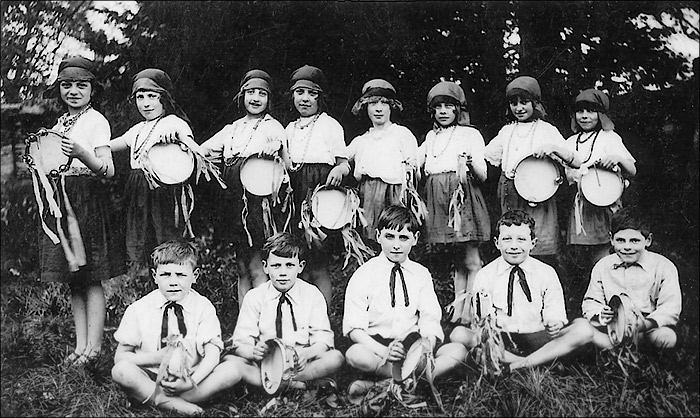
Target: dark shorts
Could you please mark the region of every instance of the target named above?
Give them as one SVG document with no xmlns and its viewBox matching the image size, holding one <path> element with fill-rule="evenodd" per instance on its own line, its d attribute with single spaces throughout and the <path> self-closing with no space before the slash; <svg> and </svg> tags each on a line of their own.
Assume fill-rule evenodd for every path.
<svg viewBox="0 0 700 418">
<path fill-rule="evenodd" d="M 505 349 L 515 354 L 528 355 L 534 352 L 553 339 L 552 338 L 547 331 L 543 330 L 535 333 L 526 333 L 522 334 L 518 333 L 510 333 L 502 332 L 502 337 L 505 347 Z"/>
</svg>

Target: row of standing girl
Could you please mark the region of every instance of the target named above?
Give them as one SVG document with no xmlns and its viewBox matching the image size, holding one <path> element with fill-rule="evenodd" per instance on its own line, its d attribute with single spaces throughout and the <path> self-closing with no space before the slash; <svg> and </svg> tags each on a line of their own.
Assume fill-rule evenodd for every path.
<svg viewBox="0 0 700 418">
<path fill-rule="evenodd" d="M 487 145 L 479 131 L 470 125 L 464 90 L 455 82 L 441 81 L 429 90 L 426 105 L 434 125 L 421 145 L 409 129 L 393 121 L 391 116 L 403 109 L 394 87 L 384 79 L 368 80 L 352 109 L 354 115 L 367 115 L 372 127 L 346 145 L 343 126 L 325 111 L 328 90 L 327 79 L 319 68 L 306 65 L 291 73 L 289 93 L 299 116 L 285 128 L 269 112 L 273 78 L 264 71 L 255 68 L 244 75 L 235 101 L 247 113 L 200 144 L 195 141 L 187 116 L 173 99 L 173 82 L 163 70 L 145 69 L 134 76 L 131 96 L 144 120 L 110 142 L 109 122 L 89 105 L 92 96 L 99 88 L 91 60 L 72 57 L 61 62 L 58 79 L 48 92 L 61 98 L 69 110 L 54 127 L 66 134 L 62 152 L 77 159 L 87 169 L 66 178 L 67 189 L 74 207 L 89 203 L 83 218 L 77 217 L 89 248 L 86 265 L 77 273 L 68 273 L 61 249 L 42 239 L 42 279 L 67 281 L 70 285 L 76 329 L 76 347 L 67 362 L 86 362 L 100 353 L 104 320 L 104 296 L 100 282 L 122 273 L 124 264 L 115 258 L 106 221 L 95 222 L 106 209 L 98 205 L 109 200 L 98 178 L 114 175 L 111 153 L 129 149 L 131 170 L 125 188 L 127 253 L 132 276 L 148 276 L 147 256 L 155 245 L 192 232 L 189 223 L 194 196 L 189 182 L 167 186 L 149 180 L 145 150 L 156 142 L 182 142 L 196 157 L 198 163 L 218 178 L 218 170 L 206 166 L 212 161 L 220 164 L 222 189 L 216 199 L 215 237 L 235 248 L 239 269 L 239 302 L 249 289 L 266 281 L 261 262 L 261 245 L 278 226 L 304 235 L 304 210 L 319 185 L 340 186 L 352 170 L 366 224 L 351 247 L 360 252 L 376 244 L 376 220 L 384 207 L 397 204 L 409 205 L 422 222 L 426 242 L 448 246 L 453 254 L 455 299 L 468 290 L 475 273 L 483 266 L 478 245 L 491 239 L 491 222 L 481 187 L 487 176 L 487 162 L 502 168 L 497 190 L 501 213 L 521 208 L 535 217 L 538 244 L 533 254 L 545 257 L 556 254 L 559 234 L 556 201 L 552 198 L 534 207 L 516 193 L 513 177 L 516 164 L 526 156 L 551 157 L 562 165 L 571 184 L 576 183 L 589 163 L 595 161 L 609 169 L 620 168 L 625 176 L 635 176 L 635 161 L 613 129 L 607 95 L 595 89 L 585 90 L 576 97 L 572 125 L 574 135 L 565 140 L 556 128 L 544 120 L 546 116 L 537 79 L 519 76 L 505 87 L 511 121 Z M 621 203 L 602 209 L 577 198 L 578 222 L 573 209 L 567 244 L 593 246 L 601 255 L 607 248 L 610 213 Z M 245 191 L 239 173 L 246 158 L 257 154 L 276 160 L 287 169 L 277 181 L 281 184 L 279 196 L 259 197 Z M 317 285 L 330 304 L 332 291 L 328 260 L 342 250 L 343 235 L 326 230 L 327 239 L 313 242 L 304 278 Z M 413 188 L 423 174 L 425 186 L 420 198 Z M 452 322 L 461 318 L 463 306 L 455 305 Z M 94 184 L 92 188 L 71 189 L 73 184 Z"/>
</svg>

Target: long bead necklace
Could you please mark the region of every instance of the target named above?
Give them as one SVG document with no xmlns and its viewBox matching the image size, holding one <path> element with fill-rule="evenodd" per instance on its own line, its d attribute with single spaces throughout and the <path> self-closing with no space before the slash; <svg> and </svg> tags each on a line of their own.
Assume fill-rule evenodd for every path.
<svg viewBox="0 0 700 418">
<path fill-rule="evenodd" d="M 455 132 L 457 126 L 453 126 L 451 130 L 450 134 L 446 142 L 444 147 L 439 153 L 435 153 L 435 147 L 437 144 L 438 135 L 446 130 L 443 129 L 439 130 L 434 139 L 432 145 L 431 149 L 433 157 L 434 158 L 436 159 L 440 157 L 447 149 Z"/>
<path fill-rule="evenodd" d="M 292 158 L 290 169 L 290 171 L 295 172 L 299 170 L 303 166 L 305 157 L 310 143 L 310 138 L 314 128 L 316 122 L 320 115 L 317 113 L 310 122 L 304 125 L 300 125 L 300 119 L 295 122 L 295 128 L 293 132 L 292 139 L 290 143 L 290 158 L 292 153 L 291 144 L 294 144 L 296 149 L 296 134 L 297 128 L 303 131 L 305 129 L 310 127 L 309 131 L 306 134 L 300 142 L 306 141 L 306 145 L 298 163 L 295 163 Z"/>
<path fill-rule="evenodd" d="M 588 156 L 582 164 L 586 163 L 591 159 L 592 155 L 600 130 L 598 130 L 594 133 L 590 133 L 585 139 L 581 139 L 584 132 L 580 132 L 576 140 L 576 151 L 579 151 L 579 144 L 583 144 L 587 142 L 592 136 L 593 138 L 592 143 L 591 143 Z"/>
<path fill-rule="evenodd" d="M 75 115 L 70 117 L 69 113 L 64 113 L 58 120 L 58 124 L 60 124 L 62 128 L 59 128 L 60 132 L 65 135 L 71 130 L 79 118 L 89 110 L 93 107 L 89 103 L 85 108 Z"/>
<path fill-rule="evenodd" d="M 252 129 L 250 134 L 242 150 L 231 157 L 225 160 L 225 166 L 229 166 L 233 165 L 237 157 L 243 155 L 247 149 L 252 140 L 253 136 L 257 129 L 260 124 L 265 117 L 266 116 L 261 116 L 263 117 L 258 118 L 255 124 Z M 231 138 L 232 143 L 238 130 L 238 123 Z"/>
<path fill-rule="evenodd" d="M 510 151 L 512 139 L 514 135 L 520 138 L 525 138 L 529 137 L 529 149 L 531 150 L 534 139 L 534 133 L 539 122 L 537 118 L 533 124 L 532 122 L 530 128 L 524 136 L 519 133 L 516 133 L 519 122 L 516 122 L 513 128 L 509 137 L 505 148 L 503 152 L 503 156 L 502 167 L 504 170 L 507 169 L 510 155 Z M 515 174 L 515 166 L 509 172 L 510 176 L 509 178 L 513 178 Z"/>
<path fill-rule="evenodd" d="M 162 115 L 156 118 L 147 135 L 140 144 L 134 153 L 135 159 L 139 159 L 142 151 L 144 147 L 148 142 L 151 135 L 158 124 L 162 120 L 163 116 Z M 141 128 L 138 133 L 134 142 L 138 143 L 140 137 L 142 132 L 147 126 L 147 121 Z"/>
</svg>

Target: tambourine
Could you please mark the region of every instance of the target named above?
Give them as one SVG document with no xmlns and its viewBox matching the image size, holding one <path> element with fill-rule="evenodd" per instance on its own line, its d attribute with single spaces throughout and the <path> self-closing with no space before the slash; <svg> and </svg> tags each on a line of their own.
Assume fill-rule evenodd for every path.
<svg viewBox="0 0 700 418">
<path fill-rule="evenodd" d="M 403 361 L 393 363 L 392 370 L 392 376 L 395 382 L 403 382 L 408 378 L 412 376 L 419 375 L 425 370 L 428 360 L 428 355 L 431 350 L 430 342 L 428 338 L 423 337 L 417 332 L 412 332 L 404 339 L 402 343 L 406 351 L 406 355 Z"/>
<path fill-rule="evenodd" d="M 43 129 L 38 132 L 30 135 L 25 140 L 25 150 L 24 161 L 30 170 L 40 170 L 48 176 L 55 177 L 69 169 L 72 162 L 72 158 L 64 154 L 61 148 L 62 140 L 67 137 L 57 131 Z"/>
<path fill-rule="evenodd" d="M 285 168 L 283 163 L 277 159 L 253 156 L 249 156 L 243 163 L 240 170 L 240 180 L 245 190 L 254 195 L 261 196 L 267 196 L 277 192 L 282 182 L 284 176 Z"/>
<path fill-rule="evenodd" d="M 171 143 L 156 143 L 148 151 L 146 157 L 149 161 L 148 168 L 156 179 L 161 183 L 169 185 L 182 183 L 189 179 L 193 172 L 195 167 L 195 160 L 192 154 L 185 148 L 179 144 Z"/>
<path fill-rule="evenodd" d="M 263 389 L 270 395 L 277 395 L 288 389 L 297 373 L 298 355 L 294 348 L 286 344 L 280 338 L 274 338 L 266 342 L 269 348 L 268 355 L 261 361 L 261 380 Z"/>
<path fill-rule="evenodd" d="M 529 202 L 531 205 L 545 201 L 552 197 L 556 192 L 563 180 L 558 165 L 550 158 L 537 158 L 533 156 L 529 156 L 524 159 L 516 166 L 514 179 L 514 183 L 516 190 L 521 197 Z"/>
<path fill-rule="evenodd" d="M 626 293 L 612 296 L 608 304 L 613 309 L 613 316 L 611 320 L 607 325 L 607 331 L 611 342 L 615 347 L 627 342 L 636 340 L 637 332 L 640 323 L 643 318 L 641 312 L 639 312 L 634 303 Z"/>
<path fill-rule="evenodd" d="M 350 193 L 355 193 L 350 189 L 328 186 L 322 186 L 313 193 L 311 200 L 311 211 L 315 219 L 319 222 L 322 227 L 332 230 L 338 230 L 351 223 L 353 218 L 353 213 Z"/>
<path fill-rule="evenodd" d="M 621 197 L 625 187 L 624 180 L 619 171 L 612 171 L 594 165 L 589 167 L 587 172 L 581 177 L 579 184 L 581 192 L 586 200 L 595 206 L 606 207 L 612 205 Z"/>
</svg>

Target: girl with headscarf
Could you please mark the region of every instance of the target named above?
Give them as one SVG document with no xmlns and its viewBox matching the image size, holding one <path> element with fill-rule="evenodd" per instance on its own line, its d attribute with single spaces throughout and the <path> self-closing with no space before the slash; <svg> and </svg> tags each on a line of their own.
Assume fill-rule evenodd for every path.
<svg viewBox="0 0 700 418">
<path fill-rule="evenodd" d="M 453 257 L 454 268 L 453 275 L 455 299 L 452 305 L 453 311 L 452 322 L 459 322 L 468 294 L 472 291 L 474 274 L 484 265 L 479 253 L 479 244 L 490 239 L 490 222 L 489 215 L 480 186 L 487 178 L 487 168 L 484 156 L 484 139 L 478 130 L 469 125 L 465 93 L 457 83 L 443 80 L 432 87 L 427 96 L 427 108 L 433 121 L 433 129 L 426 134 L 426 138 L 419 148 L 419 166 L 423 167 L 426 177 L 424 193 L 428 213 L 425 228 L 426 241 L 433 244 L 446 245 Z"/>
<path fill-rule="evenodd" d="M 530 254 L 540 257 L 550 264 L 555 264 L 555 257 L 559 249 L 559 231 L 556 201 L 554 195 L 542 203 L 532 204 L 519 195 L 514 183 L 516 168 L 521 161 L 530 156 L 541 158 L 549 157 L 559 166 L 579 168 L 580 161 L 572 146 L 566 142 L 556 127 L 544 120 L 546 113 L 542 102 L 540 85 L 535 78 L 527 76 L 519 76 L 509 83 L 506 88 L 506 95 L 509 105 L 507 113 L 512 122 L 502 127 L 496 136 L 486 145 L 485 154 L 486 161 L 502 168 L 497 191 L 502 214 L 511 210 L 520 209 L 530 214 L 535 220 L 535 236 L 538 242 Z"/>
<path fill-rule="evenodd" d="M 47 195 L 36 194 L 45 233 L 40 238 L 41 280 L 69 283 L 76 336 L 75 350 L 65 359 L 65 364 L 81 364 L 96 359 L 101 352 L 105 317 L 105 297 L 101 282 L 124 273 L 125 267 L 118 244 L 110 233 L 115 230 L 109 223 L 110 198 L 104 180 L 115 175 L 110 145 L 110 124 L 103 115 L 92 107 L 95 94 L 102 89 L 95 75 L 95 62 L 82 57 L 70 57 L 60 62 L 57 81 L 44 93 L 44 97 L 58 97 L 67 107 L 67 112 L 61 116 L 51 130 L 62 135 L 61 148 L 63 154 L 71 158 L 69 164 L 57 174 L 37 175 L 38 171 L 32 170 L 34 178 L 41 177 L 41 181 L 35 181 L 35 191 L 42 184 Z M 44 219 L 49 213 L 56 217 L 56 232 L 49 228 Z"/>
<path fill-rule="evenodd" d="M 290 78 L 291 101 L 298 115 L 297 119 L 289 123 L 286 128 L 287 141 L 285 145 L 290 161 L 289 173 L 294 196 L 294 215 L 292 226 L 298 226 L 297 232 L 305 237 L 310 249 L 304 274 L 308 281 L 316 285 L 322 292 L 328 304 L 332 301 L 332 289 L 330 273 L 328 271 L 328 261 L 336 249 L 343 249 L 338 245 L 342 239 L 346 254 L 345 265 L 354 256 L 360 264 L 371 255 L 371 251 L 365 246 L 351 221 L 340 230 L 327 230 L 316 220 L 312 210 L 313 195 L 324 187 L 338 188 L 347 194 L 345 204 L 355 220 L 353 209 L 359 209 L 359 199 L 355 193 L 340 187 L 343 179 L 351 171 L 346 156 L 346 147 L 343 128 L 338 121 L 326 113 L 327 95 L 327 80 L 323 72 L 317 67 L 304 65 L 293 72 Z"/>
<path fill-rule="evenodd" d="M 636 173 L 635 159 L 624 145 L 622 139 L 614 130 L 614 125 L 608 115 L 609 109 L 609 99 L 605 93 L 596 89 L 587 89 L 578 94 L 574 101 L 574 111 L 571 117 L 571 129 L 575 133 L 566 140 L 575 148 L 581 162 L 581 168 L 567 168 L 566 173 L 570 184 L 574 184 L 579 188 L 581 177 L 589 171 L 589 167 L 596 166 L 612 171 L 617 171 L 625 178 L 634 177 Z M 567 244 L 579 249 L 587 248 L 591 252 L 584 257 L 590 262 L 588 270 L 601 258 L 608 254 L 610 241 L 609 235 L 611 215 L 622 206 L 621 198 L 608 207 L 597 206 L 586 200 L 579 189 L 576 193 L 569 218 L 567 237 Z"/>
<path fill-rule="evenodd" d="M 392 121 L 392 114 L 403 110 L 403 105 L 396 97 L 396 91 L 392 84 L 382 79 L 373 79 L 364 84 L 361 97 L 355 103 L 351 111 L 355 115 L 366 114 L 372 124 L 367 132 L 354 138 L 347 148 L 347 156 L 354 164 L 353 176 L 359 183 L 359 194 L 366 225 L 363 229 L 363 237 L 372 242 L 377 242 L 376 224 L 383 209 L 391 205 L 402 205 L 410 208 L 421 224 L 424 220 L 426 210 L 424 204 L 415 191 L 415 179 L 418 163 L 418 150 L 417 139 L 408 128 Z"/>
<path fill-rule="evenodd" d="M 149 151 L 158 143 L 180 142 L 182 151 L 188 152 L 194 160 L 198 177 L 201 172 L 211 173 L 218 179 L 217 169 L 205 159 L 202 150 L 194 140 L 188 117 L 172 97 L 173 83 L 166 72 L 155 68 L 149 68 L 141 71 L 133 77 L 131 98 L 135 103 L 139 112 L 144 119 L 110 142 L 113 152 L 130 149 L 130 172 L 124 189 L 126 218 L 126 247 L 131 276 L 147 280 L 150 253 L 154 247 L 166 241 L 185 236 L 189 238 L 194 237 L 190 222 L 191 213 L 194 205 L 194 196 L 189 179 L 173 184 L 169 181 L 160 181 L 155 163 L 149 159 Z"/>
<path fill-rule="evenodd" d="M 236 258 L 241 274 L 238 281 L 238 296 L 239 308 L 244 296 L 252 287 L 256 287 L 269 279 L 262 269 L 262 245 L 272 234 L 288 229 L 291 215 L 291 192 L 287 172 L 288 158 L 282 145 L 286 143 L 286 134 L 284 128 L 270 113 L 272 89 L 272 78 L 266 71 L 254 69 L 247 72 L 240 81 L 239 91 L 234 99 L 238 107 L 245 109 L 245 115 L 224 127 L 201 145 L 206 153 L 222 164 L 222 177 L 228 186 L 217 199 L 217 214 L 214 227 L 214 236 L 218 242 L 236 247 Z M 253 161 L 257 157 L 275 162 L 274 168 L 270 169 L 268 165 L 258 165 L 256 170 L 269 170 L 273 172 L 247 172 L 261 180 L 272 178 L 274 192 L 268 196 L 258 196 L 245 189 L 241 179 L 241 170 L 249 159 Z"/>
</svg>

